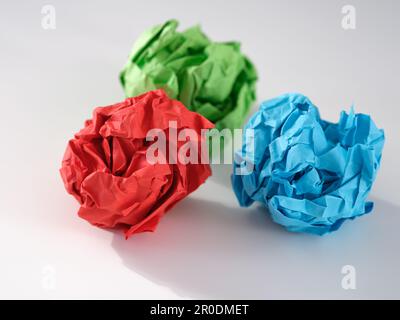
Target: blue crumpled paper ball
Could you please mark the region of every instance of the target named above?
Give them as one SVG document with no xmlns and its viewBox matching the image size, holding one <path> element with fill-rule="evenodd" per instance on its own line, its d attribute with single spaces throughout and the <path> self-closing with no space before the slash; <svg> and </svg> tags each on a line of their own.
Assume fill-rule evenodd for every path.
<svg viewBox="0 0 400 320">
<path fill-rule="evenodd" d="M 258 111 L 251 118 L 245 127 L 242 149 L 235 154 L 234 171 L 232 178 L 233 188 L 241 206 L 250 206 L 255 200 L 267 206 L 274 221 L 295 232 L 304 232 L 321 235 L 337 230 L 346 219 L 352 219 L 370 212 L 374 204 L 366 200 L 379 169 L 384 141 L 384 132 L 376 127 L 370 116 L 363 114 L 355 114 L 352 108 L 349 114 L 342 112 L 338 123 L 331 123 L 321 119 L 317 107 L 306 97 L 300 94 L 287 94 L 262 103 Z"/>
</svg>

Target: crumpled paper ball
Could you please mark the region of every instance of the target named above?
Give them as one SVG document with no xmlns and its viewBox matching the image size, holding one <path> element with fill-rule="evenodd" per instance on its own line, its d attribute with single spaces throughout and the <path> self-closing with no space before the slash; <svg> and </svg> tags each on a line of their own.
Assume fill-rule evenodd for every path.
<svg viewBox="0 0 400 320">
<path fill-rule="evenodd" d="M 244 129 L 253 129 L 253 140 L 249 139 L 235 155 L 234 170 L 232 177 L 233 188 L 241 206 L 249 206 L 255 201 L 262 203 L 267 207 L 274 221 L 286 227 L 289 231 L 304 232 L 321 235 L 337 230 L 345 220 L 354 218 L 370 212 L 374 204 L 366 200 L 379 169 L 384 141 L 384 132 L 376 127 L 369 115 L 354 113 L 352 108 L 349 114 L 342 112 L 338 123 L 331 123 L 321 119 L 317 107 L 306 97 L 300 94 L 286 94 L 261 104 L 259 111 L 251 117 Z M 238 174 L 240 168 L 250 168 L 242 171 L 247 174 Z"/>
<path fill-rule="evenodd" d="M 199 25 L 182 32 L 177 31 L 178 24 L 177 20 L 170 20 L 162 25 L 158 25 L 143 33 L 136 41 L 127 62 L 120 75 L 121 82 L 127 97 L 134 96 L 150 90 L 160 88 L 164 89 L 171 98 L 177 99 L 191 110 L 199 113 L 214 123 L 217 129 L 229 128 L 233 129 L 241 127 L 251 105 L 255 100 L 255 85 L 257 78 L 256 70 L 253 65 L 240 51 L 240 44 L 236 42 L 213 42 L 201 31 Z"/>
<path fill-rule="evenodd" d="M 171 99 L 160 89 L 105 107 L 94 108 L 93 116 L 68 144 L 62 163 L 61 174 L 66 190 L 76 198 L 80 204 L 78 215 L 92 224 L 100 227 L 124 229 L 127 238 L 133 234 L 146 231 L 154 231 L 161 217 L 179 201 L 199 187 L 211 174 L 210 164 L 192 163 L 184 164 L 176 159 L 174 164 L 170 162 L 150 162 L 146 156 L 146 152 L 158 139 L 146 141 L 149 130 L 156 128 L 165 132 L 166 150 L 170 150 L 170 144 L 176 144 L 178 150 L 184 143 L 177 139 L 173 140 L 169 134 L 169 121 L 175 121 L 178 136 L 184 128 L 192 128 L 197 136 L 194 142 L 201 144 L 204 139 L 201 134 L 201 129 L 213 128 L 213 124 L 199 114 L 189 111 L 181 102 Z M 160 157 L 167 159 L 165 154 L 159 154 Z"/>
</svg>

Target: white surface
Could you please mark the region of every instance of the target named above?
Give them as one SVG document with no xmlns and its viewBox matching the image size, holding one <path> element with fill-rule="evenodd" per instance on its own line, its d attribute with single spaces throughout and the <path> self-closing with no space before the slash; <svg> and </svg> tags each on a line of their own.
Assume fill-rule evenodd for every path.
<svg viewBox="0 0 400 320">
<path fill-rule="evenodd" d="M 399 75 L 400 1 L 351 1 L 357 11 L 357 30 L 345 31 L 341 27 L 343 1 L 246 1 L 246 6 L 240 1 L 100 1 L 80 2 L 2 1 L 0 13 L 0 78 L 2 119 L 0 128 L 3 144 L 1 154 L 0 215 L 0 298 L 166 298 L 400 298 L 399 213 L 398 181 L 399 141 Z M 111 104 L 124 98 L 118 80 L 118 74 L 136 37 L 144 30 L 171 17 L 180 19 L 183 28 L 200 22 L 206 33 L 215 40 L 240 40 L 245 53 L 253 60 L 259 71 L 258 94 L 259 101 L 290 91 L 302 92 L 311 98 L 326 119 L 337 120 L 340 111 L 354 103 L 357 112 L 370 113 L 378 125 L 384 128 L 387 136 L 382 166 L 371 196 L 376 206 L 372 214 L 347 223 L 336 233 L 323 237 L 289 233 L 273 223 L 257 205 L 247 210 L 239 208 L 229 185 L 230 167 L 214 166 L 214 176 L 196 192 L 173 209 L 160 224 L 156 233 L 136 235 L 126 242 L 121 234 L 95 228 L 77 217 L 78 204 L 65 192 L 58 171 L 67 140 L 80 128 L 95 106 Z M 50 31 L 41 29 L 41 7 L 50 3 L 56 8 L 57 28 Z M 349 263 L 357 270 L 357 290 L 343 290 L 341 268 Z"/>
</svg>

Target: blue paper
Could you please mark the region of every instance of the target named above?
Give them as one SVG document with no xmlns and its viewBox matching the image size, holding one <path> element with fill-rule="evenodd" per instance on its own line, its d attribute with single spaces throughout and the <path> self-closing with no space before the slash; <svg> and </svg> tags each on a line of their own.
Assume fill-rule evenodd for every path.
<svg viewBox="0 0 400 320">
<path fill-rule="evenodd" d="M 246 124 L 245 129 L 253 129 L 254 143 L 244 135 L 242 149 L 235 154 L 234 171 L 232 178 L 233 188 L 241 206 L 249 206 L 255 201 L 260 202 L 267 207 L 274 221 L 295 232 L 304 232 L 321 235 L 337 230 L 346 219 L 352 219 L 370 212 L 374 203 L 366 201 L 380 165 L 385 133 L 376 127 L 370 116 L 363 114 L 355 114 L 352 107 L 349 113 L 342 112 L 338 123 L 331 123 L 321 119 L 317 107 L 306 97 L 300 94 L 287 94 L 262 103 L 259 109 Z M 248 167 L 254 170 L 248 174 L 239 174 L 239 168 Z"/>
</svg>

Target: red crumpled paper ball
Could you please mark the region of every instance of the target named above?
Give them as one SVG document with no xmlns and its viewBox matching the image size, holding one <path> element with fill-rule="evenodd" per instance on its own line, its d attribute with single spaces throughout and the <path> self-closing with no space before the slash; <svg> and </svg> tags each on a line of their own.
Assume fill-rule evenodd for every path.
<svg viewBox="0 0 400 320">
<path fill-rule="evenodd" d="M 168 133 L 170 121 L 176 121 L 178 133 L 185 128 L 195 129 L 199 145 L 204 139 L 200 130 L 214 128 L 213 124 L 199 114 L 190 111 L 180 102 L 169 98 L 163 90 L 155 90 L 110 106 L 95 108 L 92 119 L 86 121 L 85 125 L 68 144 L 62 163 L 61 174 L 66 190 L 76 198 L 81 205 L 77 215 L 98 227 L 113 228 L 123 227 L 127 238 L 137 232 L 154 231 L 161 217 L 179 201 L 199 187 L 211 174 L 209 163 L 202 164 L 199 157 L 199 163 L 184 164 L 180 161 L 163 163 L 152 163 L 146 160 L 146 152 L 153 142 L 145 140 L 149 130 L 156 128 L 162 129 L 166 134 L 166 150 L 169 150 L 169 143 L 175 143 L 178 149 L 184 142 L 173 142 Z"/>
</svg>

